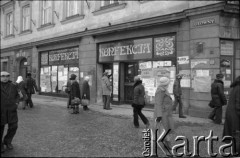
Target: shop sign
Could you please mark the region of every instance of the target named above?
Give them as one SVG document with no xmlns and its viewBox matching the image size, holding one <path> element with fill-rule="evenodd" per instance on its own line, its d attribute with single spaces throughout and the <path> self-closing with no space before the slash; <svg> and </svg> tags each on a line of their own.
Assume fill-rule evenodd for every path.
<svg viewBox="0 0 240 158">
<path fill-rule="evenodd" d="M 21 50 L 20 51 L 16 53 L 16 58 L 22 57 L 26 57 L 26 52 Z"/>
<path fill-rule="evenodd" d="M 234 49 L 234 45 L 233 41 L 223 40 L 220 41 L 221 45 L 221 55 L 233 55 Z"/>
<path fill-rule="evenodd" d="M 189 56 L 182 56 L 177 58 L 178 60 L 178 64 L 189 64 Z"/>
<path fill-rule="evenodd" d="M 147 59 L 151 59 L 152 57 L 152 39 L 150 38 L 146 38 L 144 39 L 128 40 L 124 41 L 116 42 L 109 43 L 99 44 L 99 53 L 98 51 L 99 57 L 99 62 L 117 61 L 132 60 Z"/>
<path fill-rule="evenodd" d="M 191 68 L 193 68 L 200 64 L 204 64 L 205 65 L 209 63 L 209 59 L 192 59 L 191 62 Z"/>
<path fill-rule="evenodd" d="M 205 20 L 198 21 L 194 23 L 194 26 L 200 26 L 204 25 L 213 24 L 215 23 L 215 19 L 203 19 Z"/>
<path fill-rule="evenodd" d="M 68 64 L 78 62 L 79 56 L 79 52 L 77 47 L 73 48 L 71 48 L 58 50 L 50 51 L 49 54 L 49 63 L 50 65 L 55 64 Z"/>
<path fill-rule="evenodd" d="M 154 57 L 175 57 L 175 36 L 169 36 L 165 37 L 159 37 L 154 39 Z"/>
</svg>

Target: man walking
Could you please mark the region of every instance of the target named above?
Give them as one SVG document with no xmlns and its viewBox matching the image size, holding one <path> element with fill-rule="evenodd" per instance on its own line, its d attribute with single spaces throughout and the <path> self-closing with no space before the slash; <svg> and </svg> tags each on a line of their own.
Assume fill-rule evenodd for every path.
<svg viewBox="0 0 240 158">
<path fill-rule="evenodd" d="M 227 100 L 224 94 L 224 84 L 222 80 L 223 80 L 224 75 L 222 74 L 217 74 L 215 79 L 211 86 L 211 92 L 212 102 L 214 106 L 214 108 L 212 112 L 210 113 L 209 118 L 209 119 L 213 120 L 215 124 L 222 124 L 222 106 L 227 104 Z"/>
<path fill-rule="evenodd" d="M 110 110 L 111 110 L 110 105 L 110 97 L 112 90 L 111 82 L 109 81 L 108 74 L 109 73 L 105 72 L 103 73 L 102 82 L 102 92 L 103 102 L 104 104 L 103 109 Z"/>
<path fill-rule="evenodd" d="M 182 78 L 182 76 L 183 75 L 180 74 L 176 75 L 176 79 L 173 86 L 173 92 L 175 100 L 174 102 L 173 109 L 174 113 L 176 113 L 176 108 L 179 103 L 179 118 L 185 118 L 187 117 L 183 115 L 183 109 L 182 111 L 183 106 L 182 99 L 181 100 L 182 92 L 181 86 L 180 82 Z"/>
<path fill-rule="evenodd" d="M 9 80 L 10 74 L 7 72 L 1 72 L 1 153 L 3 153 L 5 151 L 4 146 L 5 144 L 8 150 L 9 150 L 13 149 L 12 142 L 13 138 L 16 133 L 18 126 L 17 106 L 17 100 L 19 99 L 19 95 L 17 85 L 12 83 L 13 82 Z M 6 124 L 8 124 L 8 130 L 3 140 L 4 129 Z"/>
<path fill-rule="evenodd" d="M 35 91 L 38 91 L 37 84 L 36 86 L 36 81 L 31 77 L 31 73 L 27 73 L 26 85 L 25 83 L 26 87 L 25 86 L 28 98 L 26 102 L 27 106 L 29 103 L 30 108 L 33 108 L 33 103 L 31 98 L 32 94 L 35 94 Z"/>
</svg>

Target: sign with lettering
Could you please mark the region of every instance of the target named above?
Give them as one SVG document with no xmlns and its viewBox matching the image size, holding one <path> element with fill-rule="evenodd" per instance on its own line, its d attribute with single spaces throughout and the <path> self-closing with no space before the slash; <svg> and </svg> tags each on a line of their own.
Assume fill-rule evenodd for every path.
<svg viewBox="0 0 240 158">
<path fill-rule="evenodd" d="M 26 57 L 26 52 L 21 50 L 20 51 L 16 53 L 16 58 L 22 57 Z"/>
<path fill-rule="evenodd" d="M 194 23 L 194 26 L 200 26 L 204 25 L 213 24 L 215 23 L 215 19 L 203 19 L 205 20 L 198 21 Z"/>
<path fill-rule="evenodd" d="M 159 37 L 154 39 L 154 57 L 175 57 L 175 36 L 168 36 L 164 37 Z"/>
<path fill-rule="evenodd" d="M 220 43 L 221 50 L 219 51 L 221 51 L 221 55 L 228 55 L 232 56 L 234 51 L 234 45 L 233 41 L 225 40 L 221 40 Z"/>
<path fill-rule="evenodd" d="M 77 63 L 79 58 L 79 51 L 78 47 L 73 47 L 75 48 L 71 48 L 63 49 L 59 50 L 49 51 L 49 57 L 48 55 L 49 61 L 49 65 L 55 64 L 58 65 L 74 63 Z"/>
<path fill-rule="evenodd" d="M 177 58 L 178 60 L 178 64 L 189 64 L 189 56 L 182 56 Z"/>
<path fill-rule="evenodd" d="M 48 65 L 48 52 L 44 52 L 42 53 L 41 54 L 41 65 Z"/>
<path fill-rule="evenodd" d="M 99 44 L 99 49 L 98 54 L 99 58 L 98 61 L 101 62 L 115 61 L 132 60 L 147 59 L 151 59 L 152 57 L 152 39 L 150 38 L 146 38 L 144 39 L 128 40 L 124 41 Z"/>
</svg>

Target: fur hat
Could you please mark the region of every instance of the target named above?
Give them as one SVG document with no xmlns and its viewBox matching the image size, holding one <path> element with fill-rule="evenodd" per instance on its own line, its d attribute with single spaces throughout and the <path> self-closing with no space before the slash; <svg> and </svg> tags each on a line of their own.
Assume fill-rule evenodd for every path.
<svg viewBox="0 0 240 158">
<path fill-rule="evenodd" d="M 70 79 L 71 80 L 75 80 L 77 76 L 75 74 L 71 74 Z"/>
<path fill-rule="evenodd" d="M 216 77 L 217 79 L 221 79 L 225 77 L 224 76 L 223 74 L 217 74 Z"/>
<path fill-rule="evenodd" d="M 1 76 L 10 76 L 10 74 L 8 72 L 4 71 L 2 71 L 1 74 Z"/>
<path fill-rule="evenodd" d="M 135 76 L 134 78 L 134 82 L 140 81 L 140 79 L 141 81 L 140 76 Z"/>
<path fill-rule="evenodd" d="M 170 83 L 170 79 L 167 77 L 161 77 L 159 80 L 160 86 L 165 86 L 169 84 Z"/>
</svg>

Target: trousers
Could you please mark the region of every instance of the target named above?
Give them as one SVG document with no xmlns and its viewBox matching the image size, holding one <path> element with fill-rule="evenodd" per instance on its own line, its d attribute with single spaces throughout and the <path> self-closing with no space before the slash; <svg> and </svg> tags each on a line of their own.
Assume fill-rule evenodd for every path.
<svg viewBox="0 0 240 158">
<path fill-rule="evenodd" d="M 110 107 L 110 95 L 104 95 L 102 96 L 103 98 L 103 104 L 104 102 L 103 108 L 105 109 L 109 109 Z"/>
<path fill-rule="evenodd" d="M 210 113 L 209 118 L 213 120 L 215 122 L 213 123 L 220 124 L 222 123 L 222 106 L 217 106 L 215 107 L 214 107 L 213 111 Z"/>
<path fill-rule="evenodd" d="M 183 110 L 182 109 L 183 105 L 182 101 L 181 96 L 178 97 L 174 95 L 175 101 L 174 99 L 173 111 L 175 111 L 178 104 L 179 104 L 179 116 L 183 116 Z"/>
<path fill-rule="evenodd" d="M 1 141 L 3 140 L 3 142 L 9 144 L 12 142 L 14 136 L 15 136 L 18 126 L 18 122 L 13 122 L 15 123 L 8 123 L 8 129 L 7 133 L 4 138 L 4 140 L 3 137 L 3 136 L 5 125 L 1 125 Z"/>
<path fill-rule="evenodd" d="M 133 120 L 134 126 L 139 127 L 139 123 L 138 118 L 139 115 L 141 119 L 145 125 L 149 123 L 149 121 L 148 120 L 142 112 L 142 110 L 143 106 L 139 105 L 135 105 L 133 108 Z"/>
<path fill-rule="evenodd" d="M 28 107 L 28 103 L 31 109 L 33 106 L 32 97 L 31 99 L 32 94 L 31 93 L 27 93 L 28 99 L 27 97 L 26 104 Z"/>
</svg>

